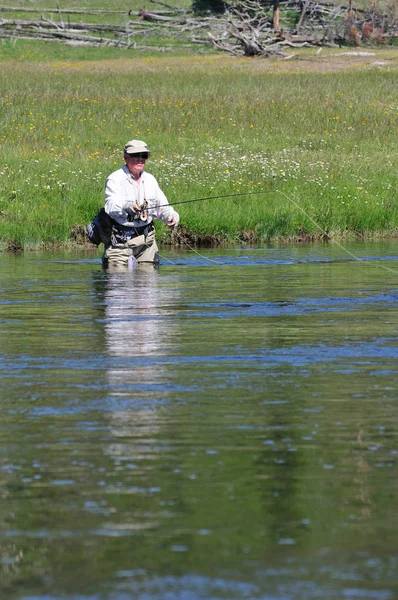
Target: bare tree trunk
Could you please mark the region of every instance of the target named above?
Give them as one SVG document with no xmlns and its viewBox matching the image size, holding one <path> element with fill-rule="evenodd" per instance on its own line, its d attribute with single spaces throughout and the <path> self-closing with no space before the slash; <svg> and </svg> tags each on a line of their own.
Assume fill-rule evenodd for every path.
<svg viewBox="0 0 398 600">
<path fill-rule="evenodd" d="M 298 23 L 297 22 L 296 30 L 299 31 L 304 21 L 308 6 L 308 1 L 304 1 Z"/>
<path fill-rule="evenodd" d="M 274 0 L 273 3 L 273 29 L 276 31 L 280 31 L 280 0 Z"/>
</svg>

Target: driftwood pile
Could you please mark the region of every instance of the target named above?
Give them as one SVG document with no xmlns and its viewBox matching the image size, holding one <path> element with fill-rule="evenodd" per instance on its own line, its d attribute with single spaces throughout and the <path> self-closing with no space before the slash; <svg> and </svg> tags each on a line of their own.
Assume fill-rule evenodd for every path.
<svg viewBox="0 0 398 600">
<path fill-rule="evenodd" d="M 210 31 L 209 36 L 216 47 L 232 54 L 251 56 L 257 55 L 266 56 L 275 55 L 290 58 L 282 51 L 286 48 L 299 48 L 305 46 L 321 46 L 337 47 L 344 44 L 359 46 L 363 43 L 382 44 L 394 37 L 398 37 L 398 8 L 385 15 L 379 14 L 374 11 L 362 12 L 353 9 L 351 3 L 347 6 L 316 2 L 312 0 L 273 0 L 272 4 L 273 10 L 271 14 L 263 0 L 241 0 L 226 11 L 224 30 L 219 38 Z M 294 21 L 280 18 L 281 8 L 285 13 L 296 14 Z"/>
<path fill-rule="evenodd" d="M 37 9 L 8 7 L 2 6 L 0 10 L 0 38 L 13 40 L 24 39 L 33 39 L 43 41 L 61 41 L 68 45 L 81 46 L 115 46 L 123 48 L 153 49 L 153 46 L 138 45 L 137 41 L 158 35 L 167 36 L 161 23 L 154 25 L 144 18 L 140 12 L 108 10 L 64 9 L 57 8 L 49 9 L 38 18 L 24 19 L 1 18 L 1 13 L 38 13 Z M 100 23 L 89 23 L 81 20 L 77 20 L 76 16 L 91 16 L 93 15 L 107 15 L 111 16 L 120 15 L 121 25 L 115 25 Z M 174 8 L 175 9 L 154 11 L 154 18 L 161 20 L 166 15 L 173 15 L 173 17 L 166 17 L 167 22 L 180 20 L 177 15 L 192 12 L 187 10 Z M 157 0 L 149 0 L 153 3 Z"/>
<path fill-rule="evenodd" d="M 234 55 L 259 56 L 279 56 L 287 58 L 284 49 L 306 46 L 334 46 L 346 43 L 357 46 L 365 42 L 384 43 L 393 37 L 398 37 L 398 9 L 391 9 L 388 14 L 379 14 L 374 11 L 361 12 L 353 8 L 351 4 L 344 6 L 311 0 L 239 0 L 227 6 L 225 13 L 218 15 L 195 15 L 192 10 L 175 8 L 159 0 L 148 0 L 155 4 L 162 5 L 164 9 L 150 11 L 144 8 L 137 12 L 72 9 L 48 9 L 37 19 L 37 9 L 27 8 L 0 7 L 0 39 L 36 39 L 44 41 L 61 41 L 71 45 L 116 46 L 123 48 L 154 49 L 154 45 L 137 44 L 146 39 L 163 38 L 174 39 L 185 40 L 188 45 L 197 44 L 212 46 Z M 122 23 L 118 25 L 88 23 L 78 19 L 75 15 L 120 15 Z M 36 18 L 16 19 L 10 18 L 14 10 L 28 15 L 36 12 Z M 8 13 L 8 18 L 1 18 L 2 13 Z"/>
</svg>

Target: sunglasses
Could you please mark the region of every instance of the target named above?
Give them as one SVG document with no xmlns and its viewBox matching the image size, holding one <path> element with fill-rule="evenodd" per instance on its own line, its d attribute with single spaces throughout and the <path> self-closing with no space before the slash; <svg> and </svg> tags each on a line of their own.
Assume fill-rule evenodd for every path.
<svg viewBox="0 0 398 600">
<path fill-rule="evenodd" d="M 149 157 L 149 153 L 139 153 L 135 154 L 130 154 L 128 155 L 131 159 L 132 158 L 147 160 Z"/>
</svg>

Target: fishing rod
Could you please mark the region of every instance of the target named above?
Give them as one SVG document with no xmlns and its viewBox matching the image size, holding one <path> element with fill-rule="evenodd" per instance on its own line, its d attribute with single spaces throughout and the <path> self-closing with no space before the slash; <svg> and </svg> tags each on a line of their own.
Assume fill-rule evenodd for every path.
<svg viewBox="0 0 398 600">
<path fill-rule="evenodd" d="M 232 194 L 228 194 L 215 196 L 211 196 L 200 198 L 193 199 L 182 201 L 177 202 L 173 202 L 173 205 L 176 205 L 188 203 L 201 201 L 213 199 L 217 199 L 242 196 L 257 195 L 262 194 L 269 193 L 269 191 L 258 191 L 254 192 L 245 192 Z"/>
<path fill-rule="evenodd" d="M 230 194 L 211 196 L 193 199 L 185 200 L 186 201 L 173 202 L 172 206 L 195 202 L 215 199 L 230 198 L 242 196 L 258 195 L 263 194 L 270 193 L 270 190 L 266 191 L 262 191 L 246 192 Z M 144 212 L 149 211 L 155 208 L 159 208 L 171 205 L 168 202 L 167 204 L 163 204 L 157 205 L 148 209 L 146 208 L 141 208 L 139 212 Z"/>
</svg>

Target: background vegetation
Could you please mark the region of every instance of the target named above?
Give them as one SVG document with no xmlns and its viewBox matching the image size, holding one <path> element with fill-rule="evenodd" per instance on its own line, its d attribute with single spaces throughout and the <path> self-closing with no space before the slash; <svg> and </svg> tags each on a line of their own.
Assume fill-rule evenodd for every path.
<svg viewBox="0 0 398 600">
<path fill-rule="evenodd" d="M 231 198 L 178 205 L 183 231 L 230 240 L 292 239 L 322 236 L 356 236 L 395 235 L 398 225 L 396 202 L 397 56 L 392 48 L 348 56 L 344 50 L 318 53 L 313 48 L 299 52 L 293 61 L 234 59 L 211 51 L 201 56 L 180 56 L 156 52 L 125 51 L 115 48 L 75 48 L 53 44 L 4 40 L 0 46 L 1 123 L 0 196 L 0 236 L 4 247 L 27 248 L 56 243 L 69 244 L 102 206 L 104 183 L 108 174 L 122 164 L 122 147 L 129 138 L 145 139 L 153 152 L 147 168 L 157 177 L 172 204 L 206 196 L 227 195 Z M 126 9 L 125 4 L 115 0 L 112 9 Z M 86 0 L 85 7 L 102 8 L 96 3 Z M 68 7 L 79 4 L 68 0 Z M 42 0 L 41 7 L 52 3 Z"/>
</svg>

